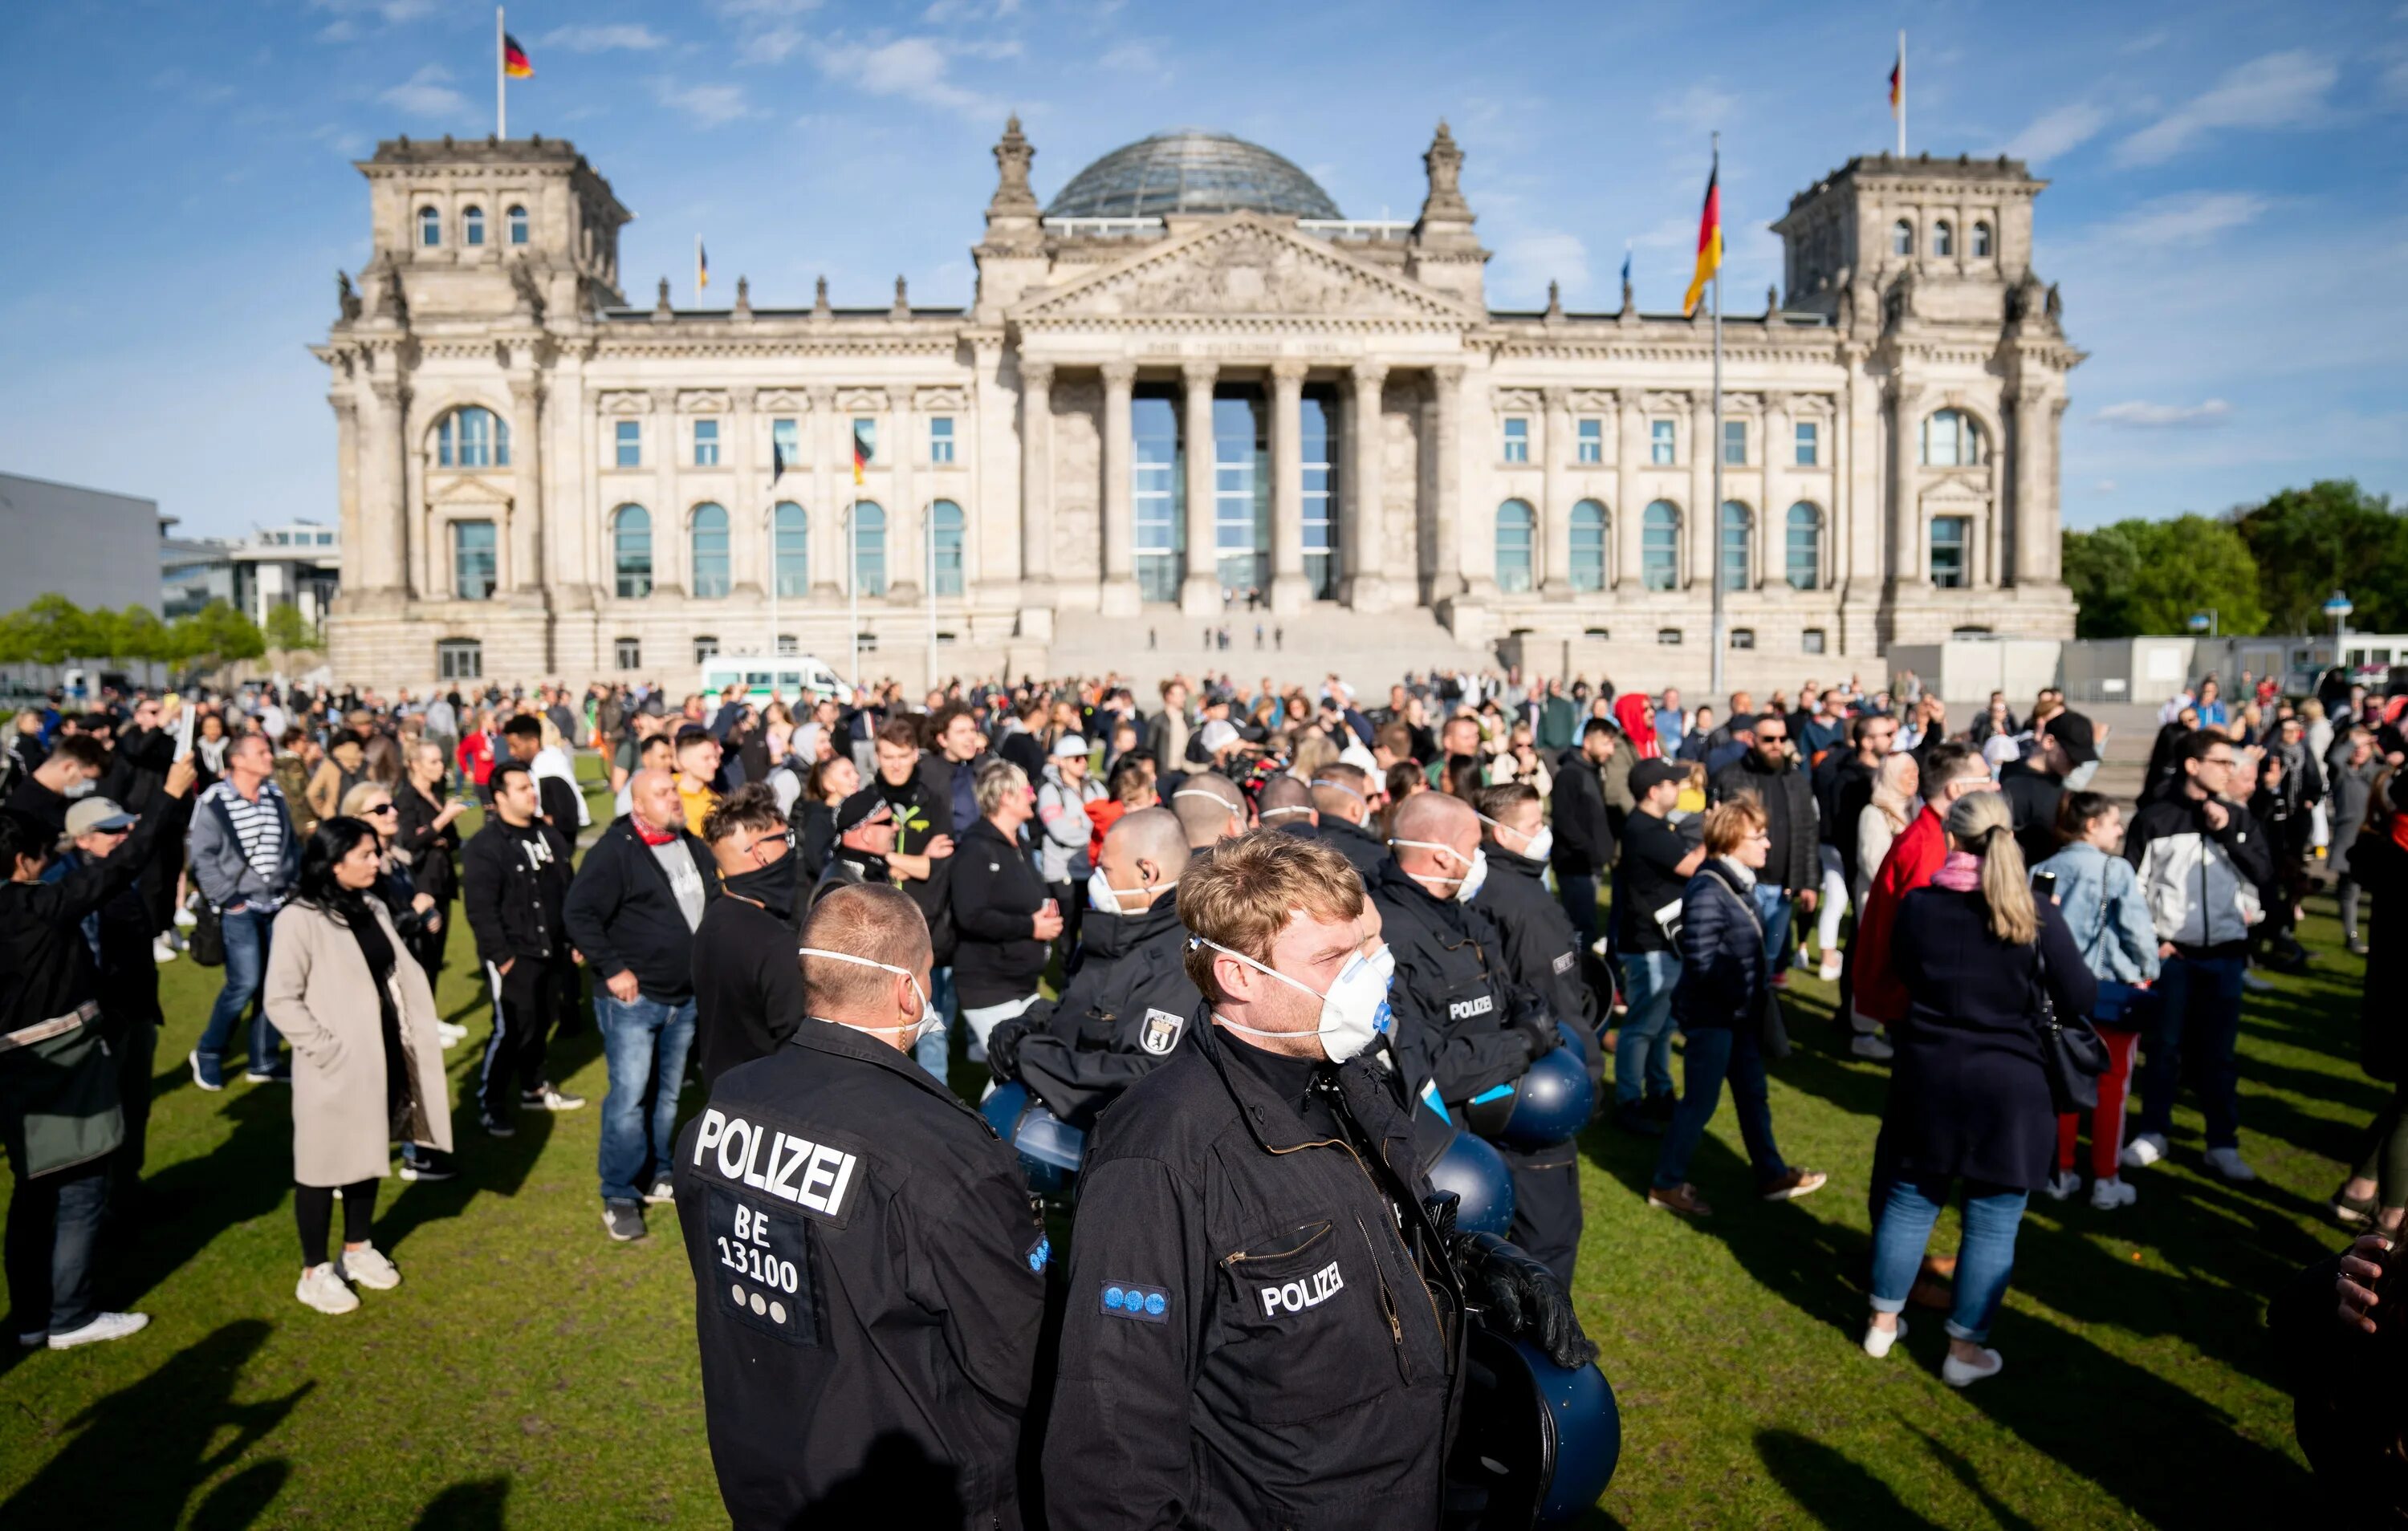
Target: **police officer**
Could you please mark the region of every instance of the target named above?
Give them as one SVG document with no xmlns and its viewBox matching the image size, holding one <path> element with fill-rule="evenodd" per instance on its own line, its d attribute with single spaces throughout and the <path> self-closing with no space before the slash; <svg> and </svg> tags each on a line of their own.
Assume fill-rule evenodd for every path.
<svg viewBox="0 0 2408 1531">
<path fill-rule="evenodd" d="M 1543 885 L 1550 842 L 1537 790 L 1523 781 L 1481 789 L 1477 812 L 1484 829 L 1483 854 L 1488 872 L 1474 906 L 1490 912 L 1501 938 L 1502 967 L 1513 981 L 1539 997 L 1553 1016 L 1580 1038 L 1593 1087 L 1602 1082 L 1604 1052 L 1598 1044 L 1594 994 L 1583 978 L 1579 936 L 1563 906 Z M 1511 1237 L 1570 1285 L 1583 1218 L 1576 1142 L 1570 1141 L 1528 1152 L 1499 1146 L 1514 1176 L 1517 1208 Z"/>
<path fill-rule="evenodd" d="M 1086 890 L 1091 909 L 1083 930 L 1083 962 L 1055 1002 L 1039 1004 L 998 1026 L 988 1040 L 988 1062 L 998 1081 L 1025 1083 L 1057 1117 L 1083 1131 L 1093 1129 L 1097 1112 L 1171 1053 L 1184 1035 L 1199 995 L 1182 963 L 1186 937 L 1173 895 L 1190 862 L 1184 832 L 1177 816 L 1157 808 L 1124 815 L 1108 831 Z"/>
<path fill-rule="evenodd" d="M 1373 814 L 1379 792 L 1370 774 L 1358 766 L 1342 760 L 1321 767 L 1309 785 L 1317 813 L 1318 837 L 1338 849 L 1368 882 L 1389 858 L 1386 847 L 1375 832 Z"/>
<path fill-rule="evenodd" d="M 1458 1121 L 1466 1105 L 1520 1079 L 1532 1062 L 1560 1045 L 1554 1016 L 1544 1000 L 1515 981 L 1505 953 L 1505 939 L 1489 909 L 1472 902 L 1489 880 L 1477 816 L 1470 805 L 1453 795 L 1425 791 L 1404 799 L 1391 823 L 1395 859 L 1383 866 L 1370 889 L 1397 962 L 1397 1052 L 1409 1099 L 1429 1084 Z M 1513 1173 L 1516 1236 L 1530 1238 L 1530 1252 L 1569 1282 L 1581 1221 L 1573 1152 L 1544 1150 L 1528 1154 L 1498 1145 Z"/>
<path fill-rule="evenodd" d="M 1493 1236 L 1457 1236 L 1418 1168 L 1403 1108 L 1369 1047 L 1379 1036 L 1389 981 L 1359 878 L 1333 849 L 1270 830 L 1223 841 L 1184 873 L 1178 910 L 1192 935 L 1185 966 L 1203 995 L 1191 1038 L 1102 1117 L 1086 1159 L 1044 1458 L 1046 1510 L 1052 1526 L 1438 1527 L 1445 1510 L 1445 1462 L 1460 1390 L 1468 1290 L 1488 1322 L 1527 1335 L 1567 1366 L 1593 1355 L 1561 1287 L 1539 1264 Z"/>
<path fill-rule="evenodd" d="M 738 1528 L 877 1524 L 1017 1527 L 1023 1524 L 1018 1449 L 1035 1364 L 1050 1249 L 1013 1155 L 979 1116 L 912 1062 L 910 1048 L 923 1030 L 942 1026 L 926 997 L 933 955 L 924 921 L 909 896 L 887 886 L 834 889 L 814 906 L 801 933 L 801 966 L 810 1012 L 783 1049 L 724 1073 L 676 1146 L 675 1197 L 694 1275 L 709 1438 L 725 1508 Z"/>
<path fill-rule="evenodd" d="M 807 902 L 813 904 L 838 886 L 891 885 L 890 858 L 896 843 L 896 823 L 889 799 L 875 787 L 860 789 L 838 805 L 835 815 L 836 843 Z"/>
<path fill-rule="evenodd" d="M 1319 838 L 1318 814 L 1312 803 L 1312 793 L 1307 783 L 1289 773 L 1280 772 L 1263 782 L 1256 796 L 1256 817 L 1258 823 L 1301 838 Z"/>
</svg>

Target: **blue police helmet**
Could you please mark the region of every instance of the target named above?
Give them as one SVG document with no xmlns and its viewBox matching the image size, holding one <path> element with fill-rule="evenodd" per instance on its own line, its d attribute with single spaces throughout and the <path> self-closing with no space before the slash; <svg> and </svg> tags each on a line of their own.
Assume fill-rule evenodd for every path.
<svg viewBox="0 0 2408 1531">
<path fill-rule="evenodd" d="M 1491 1233 L 1504 1238 L 1512 1223 L 1514 1202 L 1511 1173 L 1501 1156 L 1486 1142 L 1469 1132 L 1458 1132 L 1427 1173 L 1434 1190 L 1454 1193 L 1458 1198 L 1455 1226 L 1467 1233 Z"/>
<path fill-rule="evenodd" d="M 1610 1384 L 1594 1363 L 1575 1369 L 1557 1366 L 1531 1343 L 1495 1335 L 1475 1324 L 1469 1330 L 1464 1420 L 1450 1459 L 1449 1476 L 1479 1484 L 1487 1494 L 1483 1527 L 1549 1526 L 1571 1524 L 1590 1509 L 1610 1484 L 1622 1443 L 1618 1411 Z"/>
<path fill-rule="evenodd" d="M 1556 1027 L 1560 1040 L 1565 1047 L 1575 1052 L 1584 1065 L 1592 1061 L 1591 1045 L 1587 1037 L 1582 1030 L 1558 1020 Z"/>
<path fill-rule="evenodd" d="M 1531 1152 L 1572 1139 L 1588 1124 L 1597 1098 L 1596 1085 L 1580 1052 L 1566 1045 L 1533 1062 L 1517 1080 L 1492 1088 L 1466 1104 L 1464 1116 L 1476 1133 L 1514 1149 Z"/>
<path fill-rule="evenodd" d="M 998 1085 L 982 1103 L 979 1109 L 1003 1140 L 1014 1146 L 1031 1191 L 1040 1195 L 1066 1194 L 1074 1180 L 1083 1155 L 1083 1133 L 1059 1120 L 1019 1081 Z"/>
</svg>

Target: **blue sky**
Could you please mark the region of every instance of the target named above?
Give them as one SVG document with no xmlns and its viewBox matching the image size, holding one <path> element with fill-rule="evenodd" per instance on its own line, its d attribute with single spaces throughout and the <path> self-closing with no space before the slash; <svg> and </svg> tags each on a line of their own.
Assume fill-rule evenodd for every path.
<svg viewBox="0 0 2408 1531">
<path fill-rule="evenodd" d="M 1750 311 L 1779 267 L 1768 223 L 1816 175 L 1892 141 L 1885 82 L 1898 28 L 1909 31 L 1911 150 L 2025 154 L 2054 184 L 2038 203 L 2038 267 L 2063 287 L 2069 333 L 2092 357 L 2073 377 L 2064 479 L 2070 524 L 2222 508 L 2315 477 L 2346 476 L 2408 498 L 2408 4 L 1602 5 L 951 0 L 889 7 L 826 0 L 712 0 L 680 6 L 525 0 L 509 17 L 538 74 L 510 87 L 510 129 L 571 137 L 638 214 L 622 247 L 629 297 L 645 303 L 661 274 L 688 300 L 693 237 L 706 236 L 718 286 L 749 273 L 756 304 L 804 304 L 824 271 L 838 304 L 884 304 L 898 273 L 924 304 L 964 303 L 1002 119 L 1017 108 L 1036 147 L 1039 196 L 1115 145 L 1170 125 L 1217 126 L 1268 144 L 1311 171 L 1350 217 L 1412 217 L 1424 190 L 1419 154 L 1443 116 L 1469 155 L 1463 184 L 1492 250 L 1491 303 L 1537 306 L 1556 279 L 1570 307 L 1612 307 L 1627 243 L 1644 308 L 1678 306 L 1711 128 L 1723 131 L 1729 306 Z M 335 313 L 334 274 L 366 260 L 366 194 L 351 164 L 382 136 L 493 131 L 492 8 L 445 0 L 159 1 L 5 7 L 0 54 L 14 60 L 0 176 L 9 232 L 0 250 L 0 468 L 152 496 L 194 530 L 225 535 L 298 515 L 332 519 L 335 448 L 322 370 L 305 351 Z"/>
</svg>

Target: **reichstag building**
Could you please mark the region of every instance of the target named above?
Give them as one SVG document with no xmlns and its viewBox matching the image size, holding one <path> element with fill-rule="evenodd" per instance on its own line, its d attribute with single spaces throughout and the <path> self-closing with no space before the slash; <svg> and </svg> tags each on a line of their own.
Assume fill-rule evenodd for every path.
<svg viewBox="0 0 2408 1531">
<path fill-rule="evenodd" d="M 337 422 L 344 585 L 329 626 L 336 673 L 389 687 L 451 678 L 682 679 L 706 655 L 781 650 L 842 660 L 858 633 L 882 674 L 960 673 L 1044 671 L 1053 657 L 1141 650 L 1140 629 L 1188 633 L 1249 597 L 1301 632 L 1444 630 L 1459 649 L 1567 639 L 1639 677 L 1663 659 L 1703 665 L 1718 553 L 1734 647 L 1784 674 L 1875 668 L 1883 650 L 1967 631 L 2070 637 L 2074 609 L 2059 579 L 2059 422 L 2073 365 L 2056 294 L 2031 268 L 2034 179 L 2017 161 L 1860 156 L 1797 195 L 1774 227 L 1786 247 L 1784 291 L 1725 305 L 1725 420 L 1713 431 L 1710 322 L 1636 310 L 1493 309 L 1459 147 L 1442 123 L 1424 154 L 1427 196 L 1412 222 L 1350 220 L 1305 173 L 1272 150 L 1213 132 L 1166 133 L 1114 150 L 1039 203 L 1030 144 L 1014 120 L 1002 134 L 968 308 L 922 307 L 902 285 L 879 308 L 754 301 L 740 279 L 724 308 L 628 304 L 617 248 L 630 211 L 570 144 L 552 138 L 384 142 L 359 168 L 369 183 L 374 249 L 322 347 Z"/>
</svg>

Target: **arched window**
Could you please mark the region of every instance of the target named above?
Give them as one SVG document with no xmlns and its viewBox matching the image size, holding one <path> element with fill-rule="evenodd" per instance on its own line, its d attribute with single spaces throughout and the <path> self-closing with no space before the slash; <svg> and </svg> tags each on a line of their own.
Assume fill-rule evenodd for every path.
<svg viewBox="0 0 2408 1531">
<path fill-rule="evenodd" d="M 1659 500 L 1648 505 L 1642 518 L 1641 572 L 1644 588 L 1656 591 L 1670 591 L 1678 588 L 1680 512 L 1670 502 Z"/>
<path fill-rule="evenodd" d="M 776 594 L 782 598 L 805 596 L 809 589 L 808 518 L 802 507 L 792 502 L 779 502 L 773 509 L 773 553 L 775 567 Z"/>
<path fill-rule="evenodd" d="M 1947 221 L 1943 220 L 1936 222 L 1933 229 L 1932 252 L 1935 257 L 1951 257 L 1954 252 L 1953 225 Z"/>
<path fill-rule="evenodd" d="M 957 596 L 964 594 L 966 518 L 960 507 L 953 501 L 939 499 L 930 508 L 928 522 L 931 549 L 931 587 L 933 594 Z"/>
<path fill-rule="evenodd" d="M 1605 589 L 1607 516 L 1604 507 L 1598 501 L 1584 499 L 1573 506 L 1569 527 L 1569 581 L 1576 592 L 1594 592 Z"/>
<path fill-rule="evenodd" d="M 611 532 L 616 594 L 621 598 L 644 598 L 653 592 L 653 568 L 651 519 L 648 512 L 641 505 L 624 504 L 612 512 Z"/>
<path fill-rule="evenodd" d="M 438 247 L 441 243 L 441 216 L 439 210 L 433 207 L 423 207 L 418 213 L 420 242 L 423 247 L 431 248 Z"/>
<path fill-rule="evenodd" d="M 728 519 L 725 509 L 713 502 L 697 506 L 690 518 L 690 593 L 696 598 L 721 598 L 728 595 L 730 585 Z"/>
<path fill-rule="evenodd" d="M 1982 430 L 1972 416 L 1956 408 L 1943 408 L 1927 416 L 1922 424 L 1921 462 L 1924 465 L 1948 467 L 1979 465 L 1986 459 Z"/>
<path fill-rule="evenodd" d="M 1725 501 L 1721 508 L 1717 563 L 1723 590 L 1737 591 L 1751 588 L 1752 513 L 1747 506 L 1739 501 Z"/>
<path fill-rule="evenodd" d="M 1971 254 L 1975 259 L 1989 259 L 1992 254 L 1992 227 L 1985 222 L 1978 222 L 1972 226 Z"/>
<path fill-rule="evenodd" d="M 509 467 L 509 437 L 507 421 L 482 407 L 466 407 L 446 413 L 438 422 L 437 433 L 437 466 L 451 468 Z"/>
<path fill-rule="evenodd" d="M 471 206 L 463 210 L 464 244 L 470 247 L 481 247 L 484 243 L 484 216 L 480 207 Z"/>
<path fill-rule="evenodd" d="M 888 587 L 885 556 L 885 515 L 878 503 L 864 500 L 856 503 L 853 510 L 853 528 L 854 588 L 864 596 L 883 596 Z"/>
<path fill-rule="evenodd" d="M 1536 518 L 1530 506 L 1518 499 L 1509 499 L 1498 508 L 1495 534 L 1496 578 L 1499 590 L 1508 593 L 1526 593 L 1532 585 L 1532 536 Z"/>
<path fill-rule="evenodd" d="M 508 242 L 513 246 L 524 246 L 529 240 L 529 222 L 527 211 L 523 206 L 514 205 L 507 209 L 506 215 Z"/>
<path fill-rule="evenodd" d="M 1819 509 L 1812 503 L 1799 502 L 1788 508 L 1785 523 L 1785 567 L 1787 583 L 1796 590 L 1813 590 L 1818 588 L 1820 579 L 1822 519 Z"/>
<path fill-rule="evenodd" d="M 1896 256 L 1911 256 L 1914 252 L 1914 237 L 1912 223 L 1902 219 L 1894 223 L 1891 238 L 1892 254 Z"/>
</svg>

